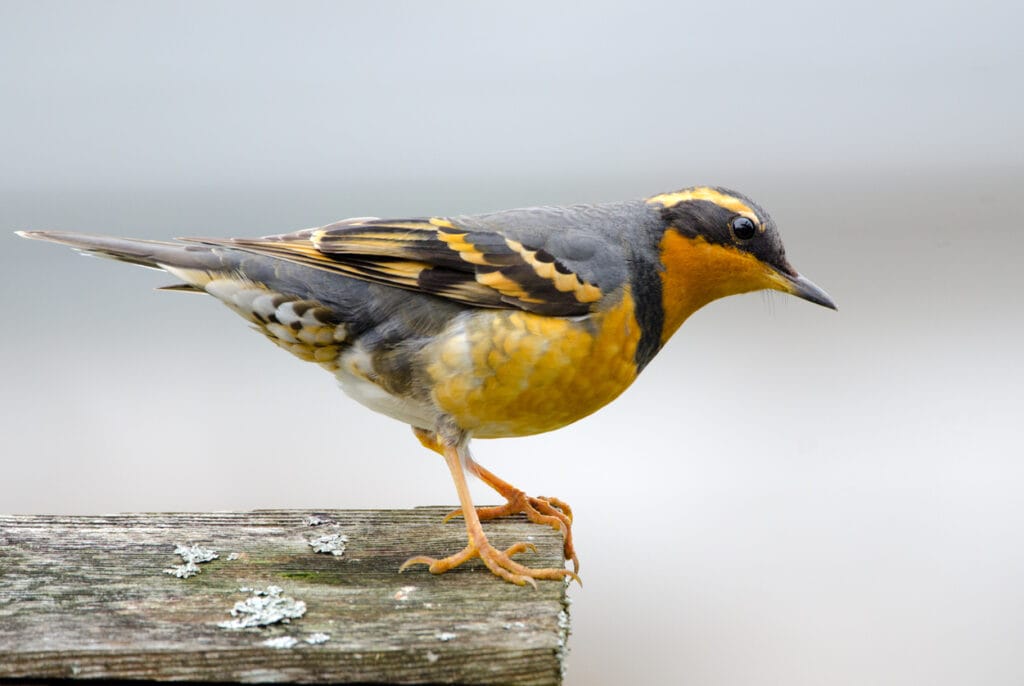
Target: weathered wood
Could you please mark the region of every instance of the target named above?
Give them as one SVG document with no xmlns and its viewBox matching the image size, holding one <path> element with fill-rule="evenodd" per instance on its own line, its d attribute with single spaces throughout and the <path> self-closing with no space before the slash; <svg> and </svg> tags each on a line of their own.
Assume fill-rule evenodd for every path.
<svg viewBox="0 0 1024 686">
<path fill-rule="evenodd" d="M 127 514 L 107 516 L 0 516 L 0 679 L 108 679 L 240 682 L 559 684 L 569 624 L 564 583 L 540 581 L 538 590 L 506 584 L 475 562 L 438 577 L 418 566 L 398 575 L 398 566 L 413 554 L 447 555 L 465 545 L 463 522 L 441 523 L 445 508 L 424 508 L 408 511 L 267 511 L 196 514 Z M 307 604 L 303 617 L 265 627 L 236 630 L 221 628 L 235 603 L 249 596 L 241 587 L 263 588 L 281 586 L 282 594 Z M 559 566 L 561 543 L 558 533 L 517 518 L 488 522 L 490 538 L 499 547 L 524 539 L 537 544 L 539 554 L 523 556 L 533 565 Z M 174 547 L 189 542 L 218 551 L 219 558 L 199 565 L 201 573 L 185 580 L 163 572 L 182 563 Z M 347 535 L 347 548 L 342 556 L 314 552 L 309 540 L 334 533 Z M 291 648 L 270 648 L 263 641 L 291 637 L 299 642 Z M 304 641 L 319 632 L 331 638 L 315 646 Z M 310 527 L 305 519 L 317 514 L 326 523 Z"/>
</svg>

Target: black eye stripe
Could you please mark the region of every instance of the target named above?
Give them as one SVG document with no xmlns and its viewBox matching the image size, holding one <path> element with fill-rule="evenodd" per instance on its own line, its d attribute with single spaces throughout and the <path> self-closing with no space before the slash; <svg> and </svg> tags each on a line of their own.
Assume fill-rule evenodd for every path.
<svg viewBox="0 0 1024 686">
<path fill-rule="evenodd" d="M 748 240 L 754 237 L 757 229 L 755 224 L 752 220 L 745 216 L 740 215 L 733 218 L 730 225 L 733 235 L 739 240 Z"/>
</svg>

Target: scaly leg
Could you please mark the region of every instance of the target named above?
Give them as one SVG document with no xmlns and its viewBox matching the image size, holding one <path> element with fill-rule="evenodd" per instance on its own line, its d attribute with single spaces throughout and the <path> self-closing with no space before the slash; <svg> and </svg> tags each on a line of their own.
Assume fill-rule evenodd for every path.
<svg viewBox="0 0 1024 686">
<path fill-rule="evenodd" d="M 552 497 L 531 497 L 478 464 L 467 453 L 466 458 L 466 468 L 508 501 L 505 505 L 493 507 L 481 507 L 476 510 L 477 517 L 482 521 L 520 513 L 525 514 L 531 522 L 550 526 L 557 531 L 562 531 L 564 536 L 564 558 L 573 562 L 575 572 L 579 572 L 579 563 L 573 547 L 571 529 L 572 521 L 572 512 L 567 503 Z M 443 443 L 435 432 L 414 428 L 414 433 L 424 446 L 443 455 Z M 464 512 L 462 508 L 448 514 L 445 518 L 446 522 Z"/>
<path fill-rule="evenodd" d="M 444 573 L 475 557 L 479 557 L 491 572 L 507 581 L 520 585 L 530 584 L 536 586 L 535 579 L 560 579 L 568 577 L 578 580 L 576 574 L 566 569 L 545 568 L 537 569 L 524 566 L 511 559 L 511 555 L 528 550 L 536 550 L 532 544 L 519 542 L 504 551 L 499 551 L 488 542 L 470 495 L 462 462 L 468 458 L 464 439 L 458 442 L 441 439 L 436 441 L 452 475 L 465 517 L 468 539 L 468 546 L 458 553 L 443 559 L 420 556 L 409 559 L 401 566 L 400 572 L 414 564 L 427 564 L 430 572 L 436 574 Z"/>
</svg>

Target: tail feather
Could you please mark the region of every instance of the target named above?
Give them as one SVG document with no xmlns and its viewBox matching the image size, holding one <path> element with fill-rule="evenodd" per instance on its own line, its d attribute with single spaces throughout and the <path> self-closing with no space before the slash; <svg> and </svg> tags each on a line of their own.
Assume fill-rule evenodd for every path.
<svg viewBox="0 0 1024 686">
<path fill-rule="evenodd" d="M 19 236 L 30 239 L 48 241 L 70 246 L 80 252 L 155 269 L 176 273 L 180 269 L 203 272 L 210 271 L 222 271 L 230 267 L 222 257 L 206 246 L 190 245 L 174 242 L 124 238 L 70 232 L 50 231 L 16 231 Z"/>
<path fill-rule="evenodd" d="M 381 315 L 408 304 L 409 292 L 378 288 L 368 282 L 272 256 L 262 255 L 224 245 L 210 245 L 199 243 L 145 240 L 55 231 L 18 231 L 22 237 L 67 245 L 81 252 L 156 269 L 169 273 L 181 281 L 164 290 L 207 292 L 224 301 L 219 293 L 206 289 L 211 284 L 224 280 L 242 282 L 299 300 L 313 300 L 343 315 L 351 327 L 364 320 L 366 326 L 376 325 Z M 440 305 L 430 296 L 423 306 L 428 309 L 437 309 Z"/>
<path fill-rule="evenodd" d="M 176 243 L 135 239 L 129 239 L 69 232 L 49 231 L 16 231 L 17 235 L 28 239 L 43 240 L 67 245 L 81 252 L 157 269 L 162 269 L 161 264 L 173 264 L 177 261 L 185 246 Z"/>
<path fill-rule="evenodd" d="M 205 291 L 201 288 L 199 286 L 187 283 L 182 283 L 180 284 L 173 284 L 156 288 L 156 290 L 162 291 L 175 292 L 204 293 Z"/>
</svg>

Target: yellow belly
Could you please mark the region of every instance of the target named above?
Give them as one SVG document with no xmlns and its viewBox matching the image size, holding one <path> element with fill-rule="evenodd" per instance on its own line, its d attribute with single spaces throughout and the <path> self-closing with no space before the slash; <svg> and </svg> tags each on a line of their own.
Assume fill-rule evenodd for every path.
<svg viewBox="0 0 1024 686">
<path fill-rule="evenodd" d="M 437 406 L 475 437 L 490 438 L 528 435 L 557 429 L 590 414 L 617 397 L 636 379 L 635 351 L 641 335 L 628 289 L 616 305 L 586 317 L 569 319 L 543 316 L 516 310 L 478 310 L 464 318 L 424 351 L 433 385 L 433 399 Z"/>
</svg>

